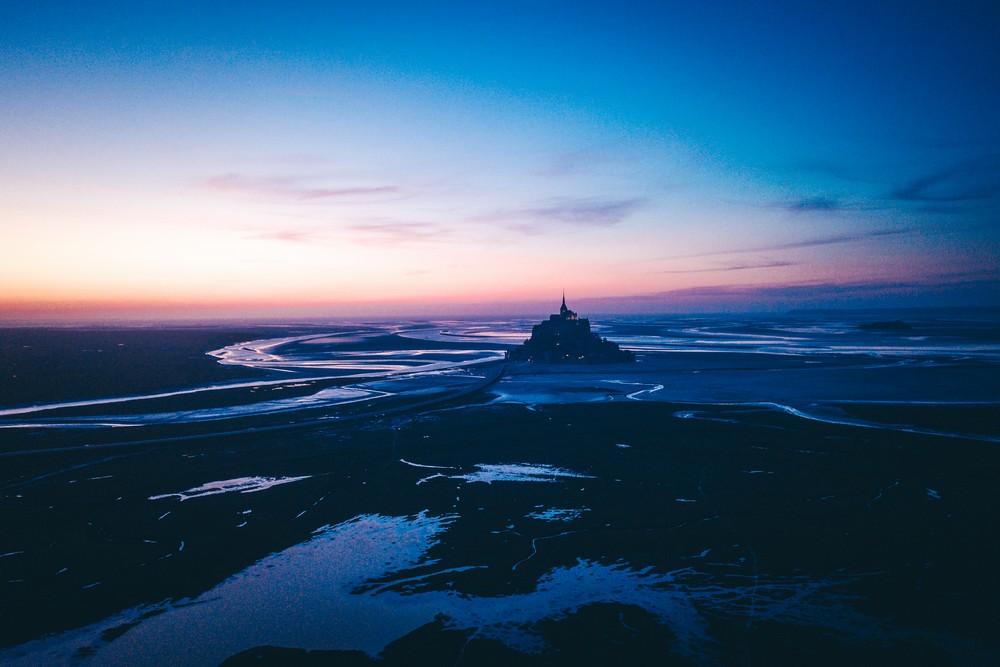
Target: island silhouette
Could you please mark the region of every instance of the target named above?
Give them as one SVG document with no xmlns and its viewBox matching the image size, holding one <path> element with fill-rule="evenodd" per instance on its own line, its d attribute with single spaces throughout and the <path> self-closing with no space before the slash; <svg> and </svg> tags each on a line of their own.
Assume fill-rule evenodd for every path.
<svg viewBox="0 0 1000 667">
<path fill-rule="evenodd" d="M 526 361 L 544 363 L 579 363 L 596 364 L 634 362 L 636 357 L 631 351 L 621 349 L 618 344 L 603 338 L 591 331 L 589 318 L 579 318 L 578 314 L 567 307 L 564 292 L 559 313 L 550 315 L 548 320 L 541 322 L 533 327 L 531 337 L 521 345 L 504 353 L 507 361 Z"/>
</svg>

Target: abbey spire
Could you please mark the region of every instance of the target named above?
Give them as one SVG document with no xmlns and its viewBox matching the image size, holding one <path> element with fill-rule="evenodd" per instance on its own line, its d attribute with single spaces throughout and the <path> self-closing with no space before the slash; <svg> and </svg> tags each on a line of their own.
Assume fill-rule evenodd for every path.
<svg viewBox="0 0 1000 667">
<path fill-rule="evenodd" d="M 635 355 L 630 351 L 620 349 L 618 345 L 591 332 L 589 319 L 578 317 L 577 313 L 567 308 L 564 289 L 559 313 L 550 315 L 547 321 L 543 321 L 533 327 L 531 337 L 521 345 L 506 352 L 504 357 L 509 361 L 522 361 L 544 363 L 615 363 L 635 361 Z"/>
<path fill-rule="evenodd" d="M 569 309 L 566 304 L 565 295 L 565 290 L 563 290 L 562 303 L 560 308 L 559 315 L 562 319 L 569 320 L 576 320 L 578 317 L 577 313 Z"/>
</svg>

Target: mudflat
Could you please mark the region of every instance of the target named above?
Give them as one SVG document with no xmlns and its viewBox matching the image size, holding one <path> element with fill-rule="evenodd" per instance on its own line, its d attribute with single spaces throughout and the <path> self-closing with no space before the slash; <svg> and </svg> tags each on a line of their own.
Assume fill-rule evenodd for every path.
<svg viewBox="0 0 1000 667">
<path fill-rule="evenodd" d="M 411 664 L 414 659 L 453 664 L 583 664 L 614 660 L 663 664 L 883 664 L 887 663 L 990 664 L 1000 655 L 992 621 L 1000 585 L 993 564 L 1000 511 L 997 409 L 987 377 L 992 358 L 971 361 L 964 372 L 973 386 L 960 402 L 951 394 L 921 408 L 912 379 L 939 370 L 946 382 L 957 373 L 955 364 L 892 364 L 867 356 L 647 351 L 630 368 L 500 365 L 472 349 L 444 368 L 439 354 L 420 361 L 424 345 L 396 344 L 382 354 L 354 343 L 349 351 L 381 358 L 416 348 L 411 371 L 380 375 L 369 367 L 350 379 L 315 368 L 272 386 L 276 371 L 257 368 L 247 387 L 4 416 L 0 481 L 1 659 L 5 664 Z M 265 405 L 224 418 L 206 415 L 207 405 Z M 297 341 L 313 363 L 334 351 Z M 374 392 L 361 402 L 329 390 Z M 852 402 L 843 388 L 852 376 L 860 386 Z M 718 391 L 742 393 L 744 401 L 719 400 Z M 132 416 L 144 417 L 128 426 L 102 426 Z"/>
</svg>

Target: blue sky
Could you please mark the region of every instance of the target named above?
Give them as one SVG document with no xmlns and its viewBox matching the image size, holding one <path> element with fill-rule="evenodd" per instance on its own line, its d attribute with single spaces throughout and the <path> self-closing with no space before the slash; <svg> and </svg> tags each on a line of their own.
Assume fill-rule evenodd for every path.
<svg viewBox="0 0 1000 667">
<path fill-rule="evenodd" d="M 995 3 L 443 3 L 231 3 L 211 9 L 191 3 L 15 3 L 0 6 L 1 202 L 5 243 L 0 252 L 0 305 L 14 317 L 125 313 L 151 316 L 448 312 L 476 303 L 486 312 L 530 311 L 564 287 L 581 302 L 628 311 L 742 310 L 832 306 L 997 305 L 1000 294 L 1000 10 Z"/>
</svg>

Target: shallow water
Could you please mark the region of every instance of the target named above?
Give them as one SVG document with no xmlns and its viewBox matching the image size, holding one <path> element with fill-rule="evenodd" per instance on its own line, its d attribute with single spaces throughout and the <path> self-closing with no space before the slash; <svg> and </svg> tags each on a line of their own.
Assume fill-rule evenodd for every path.
<svg viewBox="0 0 1000 667">
<path fill-rule="evenodd" d="M 714 318 L 663 320 L 644 323 L 610 320 L 594 328 L 638 353 L 638 364 L 555 368 L 528 364 L 513 364 L 493 391 L 498 400 L 534 404 L 625 399 L 682 402 L 772 404 L 778 409 L 797 410 L 813 419 L 826 419 L 835 402 L 856 402 L 1000 404 L 1000 325 L 989 320 L 914 320 L 907 332 L 860 331 L 857 322 L 828 322 L 784 317 L 743 321 Z M 422 326 L 382 325 L 336 332 L 280 337 L 243 342 L 207 353 L 224 363 L 269 373 L 268 380 L 210 385 L 144 395 L 112 397 L 0 409 L 0 429 L 34 425 L 61 428 L 209 421 L 335 406 L 394 395 L 407 396 L 472 386 L 483 377 L 474 368 L 501 360 L 504 347 L 524 339 L 529 332 L 523 319 L 487 323 L 429 322 Z M 165 412 L 144 412 L 142 402 L 191 395 L 207 405 L 238 388 L 297 388 L 296 397 Z M 86 408 L 86 416 L 74 416 L 73 409 Z"/>
<path fill-rule="evenodd" d="M 442 650 L 461 637 L 448 664 L 482 658 L 572 662 L 573 642 L 596 641 L 595 649 L 713 664 L 800 662 L 817 652 L 845 662 L 886 664 L 928 655 L 946 663 L 989 664 L 1000 652 L 990 640 L 985 601 L 995 594 L 987 568 L 996 538 L 980 530 L 1000 520 L 994 445 L 1000 438 L 1000 330 L 994 321 L 924 318 L 902 333 L 857 330 L 858 320 L 803 318 L 604 320 L 595 329 L 637 352 L 636 364 L 575 366 L 499 364 L 504 348 L 528 335 L 530 321 L 418 322 L 333 328 L 240 342 L 209 352 L 221 362 L 261 372 L 257 380 L 197 384 L 166 391 L 0 406 L 4 534 L 0 539 L 4 664 L 213 664 L 262 645 L 321 651 L 356 650 L 386 658 L 426 641 Z"/>
</svg>

